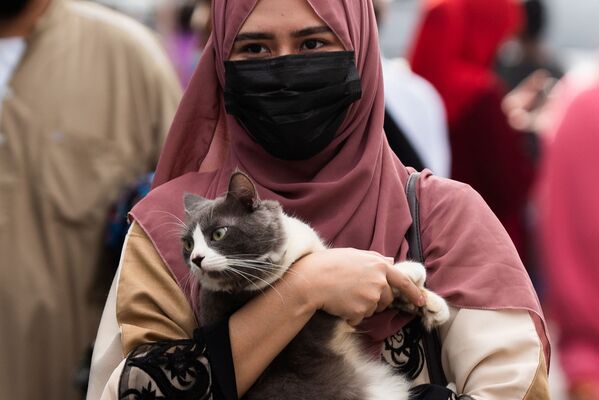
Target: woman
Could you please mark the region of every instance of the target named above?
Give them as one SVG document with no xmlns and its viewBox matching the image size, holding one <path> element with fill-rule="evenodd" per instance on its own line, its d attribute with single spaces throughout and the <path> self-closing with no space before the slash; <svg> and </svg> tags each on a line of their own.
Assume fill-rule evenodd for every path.
<svg viewBox="0 0 599 400">
<path fill-rule="evenodd" d="M 499 46 L 520 28 L 522 17 L 521 5 L 514 0 L 426 0 L 423 19 L 414 43 L 410 60 L 413 70 L 433 84 L 442 96 L 447 111 L 452 160 L 451 178 L 469 184 L 480 193 L 507 230 L 521 255 L 526 253 L 525 227 L 523 219 L 529 191 L 534 175 L 532 159 L 526 153 L 524 140 L 518 132 L 511 128 L 501 106 L 502 101 L 507 92 L 493 70 L 494 61 Z"/>
<path fill-rule="evenodd" d="M 599 178 L 599 165 L 596 154 L 599 144 L 599 116 L 596 111 L 599 98 L 599 74 L 594 74 L 591 82 L 570 76 L 562 80 L 551 111 L 556 120 L 548 133 L 549 143 L 542 170 L 539 201 L 539 232 L 543 253 L 542 275 L 547 286 L 545 295 L 551 320 L 556 324 L 560 335 L 557 342 L 560 359 L 569 387 L 569 395 L 571 400 L 599 399 L 599 322 L 596 317 L 596 305 L 599 300 L 596 288 L 599 283 L 599 250 L 596 243 L 599 233 L 599 214 L 596 209 L 599 198 L 599 187 L 595 184 Z"/>
<path fill-rule="evenodd" d="M 417 340 L 409 361 L 401 357 L 408 352 L 401 339 L 406 317 L 386 308 L 391 302 L 391 286 L 400 289 L 414 304 L 423 304 L 419 292 L 391 263 L 406 258 L 408 247 L 404 236 L 412 222 L 404 192 L 409 171 L 396 159 L 383 136 L 384 102 L 377 32 L 371 1 L 287 0 L 233 0 L 213 3 L 214 33 L 181 105 L 157 170 L 155 190 L 131 212 L 133 223 L 96 343 L 89 399 L 114 397 L 120 382 L 120 394 L 157 391 L 147 378 L 149 368 L 163 367 L 165 346 L 195 362 L 197 396 L 211 389 L 217 399 L 241 397 L 319 308 L 359 326 L 371 348 L 399 370 L 409 369 L 416 384 L 429 381 Z M 419 183 L 423 245 L 431 288 L 447 298 L 452 306 L 452 320 L 441 328 L 445 374 L 457 392 L 488 398 L 521 398 L 546 391 L 546 367 L 549 356 L 542 315 L 534 292 L 510 239 L 481 199 L 468 186 L 426 175 Z M 265 291 L 218 326 L 195 330 L 194 301 L 173 222 L 183 215 L 182 198 L 184 191 L 215 197 L 225 192 L 231 172 L 238 167 L 253 177 L 261 197 L 279 200 L 287 211 L 306 220 L 335 248 L 303 257 L 274 289 Z M 308 101 L 309 118 L 275 128 L 261 124 L 272 110 L 261 105 L 276 103 L 282 116 L 306 109 L 306 97 L 268 99 L 273 85 L 318 88 L 319 96 Z M 343 91 L 321 78 L 323 71 L 341 77 Z M 177 378 L 189 378 L 185 370 L 160 378 L 176 386 Z M 144 368 L 124 367 L 123 353 L 133 361 L 143 360 Z M 254 73 L 249 73 L 236 61 L 254 59 Z M 301 128 L 312 140 L 288 134 Z M 253 98 L 252 110 L 243 107 L 245 96 Z"/>
</svg>

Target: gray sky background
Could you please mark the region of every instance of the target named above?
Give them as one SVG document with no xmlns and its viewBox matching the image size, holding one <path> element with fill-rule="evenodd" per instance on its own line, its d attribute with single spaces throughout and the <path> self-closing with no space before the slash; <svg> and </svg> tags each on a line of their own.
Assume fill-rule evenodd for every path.
<svg viewBox="0 0 599 400">
<path fill-rule="evenodd" d="M 599 55 L 599 0 L 546 0 L 549 16 L 548 25 L 546 29 L 547 46 L 569 67 L 576 67 L 593 59 Z M 381 33 L 383 51 L 389 58 L 404 55 L 420 15 L 420 0 L 394 0 L 391 4 L 388 17 L 386 23 L 382 26 Z"/>
</svg>

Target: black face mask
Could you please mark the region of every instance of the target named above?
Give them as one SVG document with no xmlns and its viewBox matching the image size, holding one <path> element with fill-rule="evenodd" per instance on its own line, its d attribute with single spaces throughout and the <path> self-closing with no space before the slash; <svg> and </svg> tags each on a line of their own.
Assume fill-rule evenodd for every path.
<svg viewBox="0 0 599 400">
<path fill-rule="evenodd" d="M 346 115 L 350 104 L 361 98 L 360 76 L 355 65 L 354 52 L 324 52 L 306 55 L 294 55 L 262 60 L 230 61 L 225 62 L 226 84 L 224 95 L 227 113 L 235 116 L 251 137 L 273 156 L 287 160 L 304 160 L 312 157 L 324 149 L 334 138 Z"/>
<path fill-rule="evenodd" d="M 30 2 L 30 0 L 2 0 L 0 3 L 0 21 L 3 20 L 5 21 L 20 15 L 26 8 Z"/>
</svg>

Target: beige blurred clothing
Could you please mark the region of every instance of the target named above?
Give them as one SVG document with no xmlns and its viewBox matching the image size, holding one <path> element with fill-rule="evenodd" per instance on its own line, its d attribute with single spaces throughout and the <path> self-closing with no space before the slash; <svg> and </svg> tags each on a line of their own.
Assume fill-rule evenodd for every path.
<svg viewBox="0 0 599 400">
<path fill-rule="evenodd" d="M 100 311 L 88 299 L 97 267 L 100 255 L 107 212 L 120 190 L 138 176 L 154 167 L 162 144 L 181 95 L 178 80 L 160 46 L 149 31 L 129 19 L 92 3 L 52 0 L 48 9 L 27 41 L 27 48 L 9 84 L 9 91 L 3 102 L 0 120 L 0 399 L 29 400 L 66 400 L 79 398 L 73 384 L 75 372 L 87 346 L 94 339 Z"/>
</svg>

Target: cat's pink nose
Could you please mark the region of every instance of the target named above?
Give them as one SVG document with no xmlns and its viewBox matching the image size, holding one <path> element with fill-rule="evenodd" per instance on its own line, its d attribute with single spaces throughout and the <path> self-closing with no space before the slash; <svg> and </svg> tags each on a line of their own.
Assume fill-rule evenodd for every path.
<svg viewBox="0 0 599 400">
<path fill-rule="evenodd" d="M 201 269 L 202 267 L 202 261 L 203 261 L 205 257 L 201 256 L 197 256 L 193 258 L 192 261 L 197 267 Z"/>
</svg>

